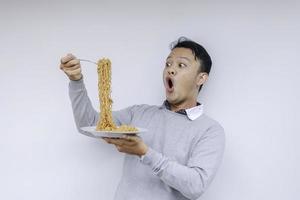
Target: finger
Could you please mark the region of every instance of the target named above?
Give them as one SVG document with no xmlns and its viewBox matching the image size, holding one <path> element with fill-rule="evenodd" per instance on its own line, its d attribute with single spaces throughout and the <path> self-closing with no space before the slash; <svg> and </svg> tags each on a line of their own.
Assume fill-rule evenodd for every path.
<svg viewBox="0 0 300 200">
<path fill-rule="evenodd" d="M 69 76 L 73 76 L 78 75 L 81 73 L 81 68 L 77 68 L 79 69 L 71 70 L 65 70 L 65 71 Z"/>
<path fill-rule="evenodd" d="M 132 147 L 138 144 L 136 141 L 130 140 L 124 140 L 123 145 L 121 146 L 128 147 Z"/>
<path fill-rule="evenodd" d="M 75 59 L 77 58 L 73 55 L 69 53 L 70 54 L 68 54 L 65 56 L 61 58 L 61 64 L 64 64 L 68 62 L 73 59 Z"/>
<path fill-rule="evenodd" d="M 105 137 L 101 138 L 107 142 L 107 143 L 112 144 L 111 140 L 110 139 L 110 138 Z"/>
<path fill-rule="evenodd" d="M 130 135 L 126 135 L 126 134 L 122 136 L 122 139 L 129 141 L 132 141 L 133 140 L 131 136 Z"/>
<path fill-rule="evenodd" d="M 103 139 L 103 142 L 108 143 L 105 139 L 101 138 L 102 141 Z"/>
<path fill-rule="evenodd" d="M 137 145 L 137 142 L 132 140 L 124 140 L 123 146 L 126 147 L 131 147 Z"/>
<path fill-rule="evenodd" d="M 127 146 L 132 146 L 136 144 L 136 142 L 132 141 L 130 141 L 122 139 L 110 139 L 110 142 L 113 144 L 124 147 Z"/>
<path fill-rule="evenodd" d="M 130 147 L 122 146 L 115 145 L 115 146 L 119 152 L 125 153 L 132 154 L 132 149 Z"/>
<path fill-rule="evenodd" d="M 73 59 L 71 60 L 66 63 L 64 63 L 64 66 L 68 68 L 71 67 L 75 66 L 76 65 L 80 65 L 80 60 L 78 59 Z"/>
<path fill-rule="evenodd" d="M 109 141 L 110 143 L 118 146 L 123 146 L 125 141 L 123 140 L 122 140 L 115 138 L 110 138 Z"/>
<path fill-rule="evenodd" d="M 112 144 L 116 146 L 118 144 L 114 144 L 116 143 L 112 140 L 110 139 L 112 138 L 107 138 L 103 139 L 109 144 Z"/>
<path fill-rule="evenodd" d="M 123 138 L 128 141 L 134 142 L 138 142 L 140 139 L 141 141 L 140 137 L 139 137 L 135 135 L 124 135 L 124 137 Z"/>
<path fill-rule="evenodd" d="M 80 68 L 80 65 L 75 65 L 71 67 L 67 67 L 67 69 L 64 65 L 62 66 L 63 70 L 68 71 L 70 71 L 75 70 Z"/>
<path fill-rule="evenodd" d="M 123 152 L 123 150 L 121 146 L 115 145 L 115 146 L 119 152 Z"/>
<path fill-rule="evenodd" d="M 109 143 L 107 139 L 105 138 L 101 138 L 107 143 Z"/>
</svg>

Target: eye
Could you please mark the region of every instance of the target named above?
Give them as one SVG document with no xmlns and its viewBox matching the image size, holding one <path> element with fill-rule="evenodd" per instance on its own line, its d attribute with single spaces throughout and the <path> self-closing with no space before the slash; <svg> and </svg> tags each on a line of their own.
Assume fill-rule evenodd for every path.
<svg viewBox="0 0 300 200">
<path fill-rule="evenodd" d="M 172 65 L 168 62 L 166 62 L 165 67 L 170 67 Z"/>
<path fill-rule="evenodd" d="M 183 63 L 179 63 L 179 67 L 182 68 L 187 66 L 187 65 Z"/>
</svg>

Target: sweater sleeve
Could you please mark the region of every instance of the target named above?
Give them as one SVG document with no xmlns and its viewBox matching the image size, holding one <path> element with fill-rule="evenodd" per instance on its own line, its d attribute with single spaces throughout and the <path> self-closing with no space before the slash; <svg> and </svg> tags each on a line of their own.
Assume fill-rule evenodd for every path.
<svg viewBox="0 0 300 200">
<path fill-rule="evenodd" d="M 154 150 L 155 149 L 149 148 L 141 163 L 143 163 L 150 166 L 154 174 L 155 174 L 164 182 L 171 187 L 179 191 L 185 196 L 190 199 L 195 199 L 199 198 L 206 189 L 213 179 L 220 164 L 222 159 L 225 145 L 225 138 L 224 129 L 219 125 L 212 127 L 208 129 L 204 135 L 198 140 L 196 144 L 193 148 L 187 164 L 183 165 L 174 160 L 170 159 L 161 153 Z"/>
<path fill-rule="evenodd" d="M 87 91 L 85 87 L 83 79 L 81 79 L 77 81 L 70 81 L 69 84 L 69 96 L 71 101 L 73 114 L 76 126 L 78 131 L 81 133 L 89 135 L 89 133 L 84 131 L 80 129 L 80 127 L 89 126 L 95 126 L 97 123 L 99 119 L 99 112 L 94 109 L 90 100 L 88 96 Z M 132 118 L 133 112 L 132 110 L 134 106 L 132 106 L 121 110 L 112 112 L 114 122 L 118 126 L 122 124 L 130 124 Z"/>
</svg>

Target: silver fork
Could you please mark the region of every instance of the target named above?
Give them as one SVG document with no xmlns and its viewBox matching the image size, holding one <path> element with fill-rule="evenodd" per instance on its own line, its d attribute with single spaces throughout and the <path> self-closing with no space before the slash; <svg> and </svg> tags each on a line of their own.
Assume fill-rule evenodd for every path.
<svg viewBox="0 0 300 200">
<path fill-rule="evenodd" d="M 84 59 L 79 59 L 79 61 L 89 62 L 94 64 L 99 65 L 95 62 L 90 60 Z"/>
</svg>

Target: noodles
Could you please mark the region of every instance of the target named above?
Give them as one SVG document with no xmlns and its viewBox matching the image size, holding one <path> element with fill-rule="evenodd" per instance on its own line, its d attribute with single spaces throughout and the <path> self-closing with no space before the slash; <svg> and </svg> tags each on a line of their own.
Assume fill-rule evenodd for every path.
<svg viewBox="0 0 300 200">
<path fill-rule="evenodd" d="M 138 131 L 135 127 L 127 125 L 122 125 L 118 127 L 114 124 L 112 114 L 112 104 L 113 102 L 111 98 L 111 63 L 109 59 L 102 59 L 98 61 L 98 65 L 97 69 L 98 73 L 98 87 L 100 106 L 100 113 L 99 120 L 97 123 L 96 130 L 99 131 L 118 131 L 123 132 Z"/>
<path fill-rule="evenodd" d="M 101 59 L 103 60 L 99 60 L 97 69 L 98 73 L 98 87 L 100 106 L 100 114 L 99 118 L 100 120 L 98 121 L 96 130 L 105 130 L 110 131 L 114 129 L 116 129 L 116 125 L 114 123 L 112 119 L 112 101 L 110 96 L 111 88 L 111 64 L 109 60 L 107 59 Z"/>
</svg>

